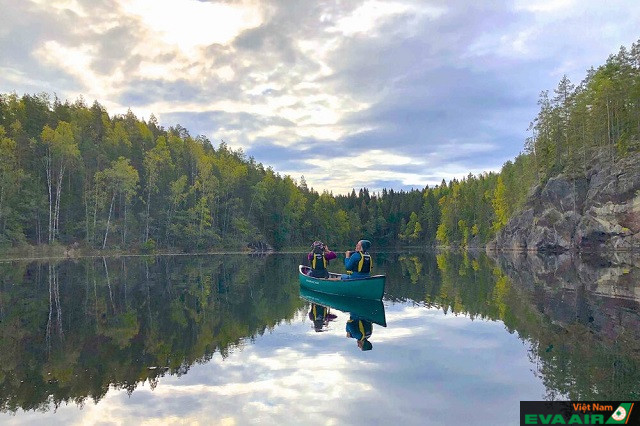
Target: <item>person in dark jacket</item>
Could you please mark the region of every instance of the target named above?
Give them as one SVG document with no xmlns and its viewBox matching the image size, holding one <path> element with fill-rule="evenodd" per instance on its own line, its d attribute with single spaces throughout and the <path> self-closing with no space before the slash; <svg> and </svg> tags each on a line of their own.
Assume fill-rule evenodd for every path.
<svg viewBox="0 0 640 426">
<path fill-rule="evenodd" d="M 307 258 L 310 263 L 311 269 L 309 275 L 318 278 L 328 278 L 329 274 L 328 269 L 329 261 L 337 258 L 337 255 L 332 251 L 326 245 L 320 241 L 315 241 L 312 245 L 310 253 L 308 253 Z"/>
<path fill-rule="evenodd" d="M 337 318 L 337 316 L 331 313 L 329 308 L 318 304 L 312 303 L 310 309 L 308 316 L 313 323 L 315 331 L 319 332 L 323 331 L 323 327 L 327 325 L 331 321 Z"/>
</svg>

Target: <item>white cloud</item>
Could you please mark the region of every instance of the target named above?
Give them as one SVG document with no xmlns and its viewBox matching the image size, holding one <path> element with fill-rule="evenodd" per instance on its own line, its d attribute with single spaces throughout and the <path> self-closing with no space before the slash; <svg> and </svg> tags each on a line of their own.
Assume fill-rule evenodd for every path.
<svg viewBox="0 0 640 426">
<path fill-rule="evenodd" d="M 410 157 L 391 153 L 380 150 L 362 150 L 358 155 L 351 155 L 331 160 L 332 166 L 336 168 L 361 170 L 370 169 L 374 169 L 380 165 L 391 165 L 395 166 L 399 165 L 420 164 L 423 162 Z M 309 164 L 318 166 L 323 164 L 324 160 L 311 159 L 305 161 Z"/>
<path fill-rule="evenodd" d="M 317 159 L 304 174 L 310 186 L 340 191 L 384 180 L 419 186 L 498 167 L 520 150 L 528 122 L 535 114 L 537 93 L 554 87 L 565 72 L 574 81 L 581 79 L 589 66 L 601 63 L 622 44 L 630 45 L 640 11 L 633 1 L 617 1 L 614 8 L 597 1 L 539 0 L 506 4 L 485 2 L 433 5 L 411 0 L 367 0 L 358 2 L 279 6 L 275 3 L 242 1 L 231 2 L 124 0 L 104 4 L 80 0 L 33 0 L 29 2 L 0 1 L 0 10 L 8 18 L 0 30 L 0 91 L 55 92 L 62 97 L 96 99 L 113 114 L 125 112 L 129 107 L 139 116 L 156 115 L 166 127 L 177 123 L 163 121 L 163 117 L 179 117 L 192 134 L 204 134 L 212 140 L 225 139 L 233 149 L 241 147 L 248 153 L 262 141 L 284 148 L 306 146 L 315 139 L 321 148 L 356 140 L 367 151 L 369 143 L 380 152 L 348 161 L 344 158 Z M 190 128 L 189 118 L 207 114 L 225 118 L 208 121 L 193 119 L 200 127 Z M 361 172 L 356 175 L 349 171 L 362 160 Z M 487 161 L 488 153 L 500 154 Z M 289 171 L 274 165 L 280 173 Z"/>
<path fill-rule="evenodd" d="M 570 9 L 571 7 L 576 5 L 576 0 L 516 0 L 515 5 L 515 10 L 522 10 L 530 12 L 537 12 L 550 13 Z"/>
<path fill-rule="evenodd" d="M 192 0 L 176 0 L 160 3 L 155 0 L 120 0 L 120 7 L 124 13 L 135 16 L 153 37 L 155 42 L 161 41 L 169 45 L 178 46 L 181 51 L 187 54 L 193 54 L 197 48 L 215 43 L 226 44 L 233 40 L 238 34 L 247 29 L 257 27 L 262 23 L 263 17 L 258 5 L 215 3 Z"/>
<path fill-rule="evenodd" d="M 86 17 L 87 15 L 82 5 L 76 0 L 30 0 L 31 3 L 40 7 L 45 8 L 56 13 L 64 13 L 68 11 L 72 12 L 81 17 Z"/>
<path fill-rule="evenodd" d="M 106 106 L 113 106 L 113 103 L 108 101 L 114 93 L 113 89 L 114 85 L 118 85 L 123 79 L 123 75 L 118 71 L 111 75 L 107 76 L 98 74 L 92 69 L 91 64 L 96 54 L 95 46 L 88 44 L 84 44 L 77 46 L 71 46 L 63 45 L 54 40 L 48 40 L 40 47 L 34 51 L 34 55 L 43 63 L 53 67 L 58 67 L 72 77 L 79 83 L 78 94 L 99 99 L 107 99 Z"/>
<path fill-rule="evenodd" d="M 232 80 L 235 76 L 235 72 L 234 71 L 229 65 L 225 65 L 215 70 L 216 75 L 223 81 L 228 81 Z"/>
<path fill-rule="evenodd" d="M 335 26 L 328 31 L 336 31 L 348 36 L 358 33 L 368 33 L 376 27 L 379 22 L 391 16 L 404 13 L 410 9 L 407 5 L 396 2 L 386 2 L 371 0 L 364 3 L 353 11 L 350 15 L 342 17 L 336 22 Z"/>
<path fill-rule="evenodd" d="M 352 36 L 358 34 L 365 34 L 369 36 L 377 35 L 379 27 L 387 20 L 396 16 L 406 14 L 412 15 L 419 18 L 428 17 L 434 19 L 439 17 L 445 13 L 444 7 L 437 7 L 425 4 L 418 6 L 406 2 L 396 1 L 390 1 L 368 0 L 355 9 L 348 16 L 343 16 L 336 20 L 335 25 L 329 28 L 328 32 L 337 32 L 346 36 Z M 326 21 L 330 20 L 330 16 L 324 16 L 322 19 Z"/>
<path fill-rule="evenodd" d="M 371 150 L 363 150 L 356 154 L 351 154 L 350 147 L 344 146 L 345 156 L 333 158 L 314 158 L 303 160 L 308 166 L 303 174 L 308 182 L 313 182 L 313 189 L 320 191 L 326 190 L 336 194 L 342 194 L 349 193 L 353 188 L 366 187 L 377 192 L 383 189 L 370 184 L 377 181 L 388 182 L 398 181 L 405 187 L 422 188 L 427 185 L 433 186 L 441 183 L 442 179 L 449 180 L 466 178 L 469 173 L 478 175 L 486 171 L 497 171 L 501 164 L 492 169 L 485 167 L 472 168 L 461 162 L 456 162 L 455 158 L 462 153 L 478 154 L 493 152 L 496 148 L 493 144 L 485 143 L 461 143 L 453 143 L 440 146 L 437 151 L 419 158 L 398 153 L 402 149 L 386 150 L 377 149 Z M 403 171 L 403 166 L 409 167 L 408 171 Z M 285 171 L 293 176 L 297 173 Z"/>
</svg>

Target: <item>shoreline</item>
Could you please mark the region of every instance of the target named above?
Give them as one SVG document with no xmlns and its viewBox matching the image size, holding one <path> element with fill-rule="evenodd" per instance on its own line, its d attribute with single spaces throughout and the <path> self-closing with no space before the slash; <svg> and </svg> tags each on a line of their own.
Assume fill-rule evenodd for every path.
<svg viewBox="0 0 640 426">
<path fill-rule="evenodd" d="M 308 253 L 308 247 L 290 247 L 280 250 L 267 250 L 261 251 L 248 248 L 222 248 L 218 250 L 185 252 L 180 250 L 170 251 L 157 250 L 149 253 L 143 253 L 136 249 L 128 250 L 110 250 L 88 249 L 80 247 L 64 246 L 60 245 L 52 246 L 44 245 L 40 246 L 30 246 L 0 250 L 0 262 L 50 260 L 71 260 L 84 258 L 141 257 L 172 256 L 239 255 L 299 254 Z M 425 251 L 452 250 L 460 250 L 461 247 L 407 246 L 399 247 L 382 247 L 375 253 L 390 253 L 417 250 Z M 341 253 L 345 250 L 337 250 L 336 253 Z M 471 251 L 481 249 L 467 248 Z"/>
<path fill-rule="evenodd" d="M 55 260 L 73 260 L 85 258 L 149 257 L 166 256 L 198 256 L 221 255 L 254 255 L 302 254 L 308 252 L 308 248 L 294 247 L 278 250 L 257 251 L 248 249 L 224 249 L 209 251 L 197 251 L 191 252 L 177 251 L 156 251 L 149 253 L 141 253 L 137 250 L 130 251 L 85 249 L 61 246 L 29 246 L 25 248 L 16 248 L 5 251 L 0 251 L 0 263 L 24 261 Z M 378 253 L 395 253 L 411 251 L 431 251 L 435 252 L 444 251 L 476 252 L 483 251 L 490 255 L 505 254 L 517 254 L 551 256 L 570 255 L 610 255 L 615 254 L 640 256 L 640 252 L 632 250 L 620 250 L 588 251 L 572 250 L 561 252 L 554 252 L 516 249 L 510 248 L 497 249 L 484 246 L 478 247 L 462 247 L 454 245 L 452 246 L 415 246 L 383 247 L 373 252 Z M 338 249 L 337 253 L 343 251 Z"/>
</svg>

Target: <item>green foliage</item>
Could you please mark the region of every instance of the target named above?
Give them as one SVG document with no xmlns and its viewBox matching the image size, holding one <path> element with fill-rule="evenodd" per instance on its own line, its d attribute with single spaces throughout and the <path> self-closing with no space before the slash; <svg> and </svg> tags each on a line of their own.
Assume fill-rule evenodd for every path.
<svg viewBox="0 0 640 426">
<path fill-rule="evenodd" d="M 578 177 L 585 173 L 590 163 L 604 152 L 610 161 L 638 150 L 638 123 L 640 119 L 640 62 L 638 58 L 639 42 L 633 44 L 631 50 L 622 47 L 617 55 L 611 55 L 604 65 L 589 71 L 587 76 L 578 86 L 573 86 L 565 75 L 554 92 L 556 96 L 551 100 L 546 92 L 542 94 L 539 102 L 541 109 L 531 128 L 534 132 L 528 151 L 534 155 L 538 170 L 543 178 L 564 172 L 573 177 Z"/>
<path fill-rule="evenodd" d="M 509 216 L 509 206 L 507 202 L 506 195 L 506 187 L 503 182 L 502 177 L 503 176 L 499 176 L 497 182 L 492 203 L 494 207 L 495 216 L 495 220 L 493 226 L 494 231 L 499 231 L 507 223 Z"/>
<path fill-rule="evenodd" d="M 131 201 L 132 197 L 136 194 L 139 180 L 138 171 L 130 164 L 130 160 L 122 157 L 112 163 L 111 167 L 96 173 L 95 177 L 96 185 L 103 193 L 110 194 L 120 194 L 124 196 L 126 201 Z"/>
<path fill-rule="evenodd" d="M 152 115 L 148 121 L 138 119 L 132 112 L 111 117 L 97 101 L 88 107 L 81 98 L 73 103 L 51 100 L 47 94 L 32 95 L 0 94 L 0 245 L 85 242 L 90 247 L 150 248 L 144 244 L 153 239 L 159 247 L 182 250 L 239 249 L 250 243 L 265 242 L 276 248 L 305 246 L 315 239 L 321 239 L 334 248 L 350 246 L 363 236 L 374 241 L 377 247 L 398 245 L 470 245 L 486 243 L 524 205 L 531 188 L 562 172 L 571 179 L 582 179 L 593 162 L 612 161 L 640 150 L 640 43 L 634 43 L 630 49 L 621 48 L 618 54 L 610 56 L 604 65 L 589 71 L 584 81 L 574 86 L 565 75 L 553 92 L 543 91 L 538 102 L 540 110 L 531 123 L 523 154 L 505 163 L 499 173 L 485 173 L 410 191 L 383 190 L 373 194 L 365 187 L 346 195 L 321 194 L 308 187 L 303 177 L 298 185 L 290 176 L 282 176 L 238 151 L 232 151 L 223 140 L 216 149 L 205 136 L 192 137 L 180 124 L 165 130 Z"/>
<path fill-rule="evenodd" d="M 422 226 L 420 223 L 418 215 L 416 212 L 411 212 L 409 220 L 404 230 L 400 235 L 400 239 L 409 242 L 416 242 L 420 239 L 422 231 Z"/>
<path fill-rule="evenodd" d="M 21 220 L 23 207 L 23 202 L 19 198 L 25 174 L 18 164 L 17 159 L 17 145 L 15 141 L 7 137 L 4 128 L 0 125 L 0 246 L 22 242 L 24 239 L 22 232 Z"/>
<path fill-rule="evenodd" d="M 156 251 L 157 245 L 154 239 L 150 238 L 145 242 L 140 245 L 140 251 L 144 254 L 152 254 Z"/>
</svg>

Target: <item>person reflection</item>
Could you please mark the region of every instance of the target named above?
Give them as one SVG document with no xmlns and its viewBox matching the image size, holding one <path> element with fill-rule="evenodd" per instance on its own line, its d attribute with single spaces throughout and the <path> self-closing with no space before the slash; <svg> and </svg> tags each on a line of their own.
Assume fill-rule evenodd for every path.
<svg viewBox="0 0 640 426">
<path fill-rule="evenodd" d="M 367 351 L 372 349 L 372 344 L 368 339 L 372 333 L 372 322 L 368 320 L 361 318 L 351 314 L 346 326 L 346 338 L 353 338 L 357 340 L 357 346 L 363 351 Z"/>
<path fill-rule="evenodd" d="M 311 303 L 311 307 L 309 313 L 309 318 L 313 323 L 314 328 L 316 332 L 322 332 L 325 325 L 328 325 L 328 322 L 338 317 L 336 315 L 331 313 L 329 308 L 324 306 L 313 303 Z"/>
</svg>

